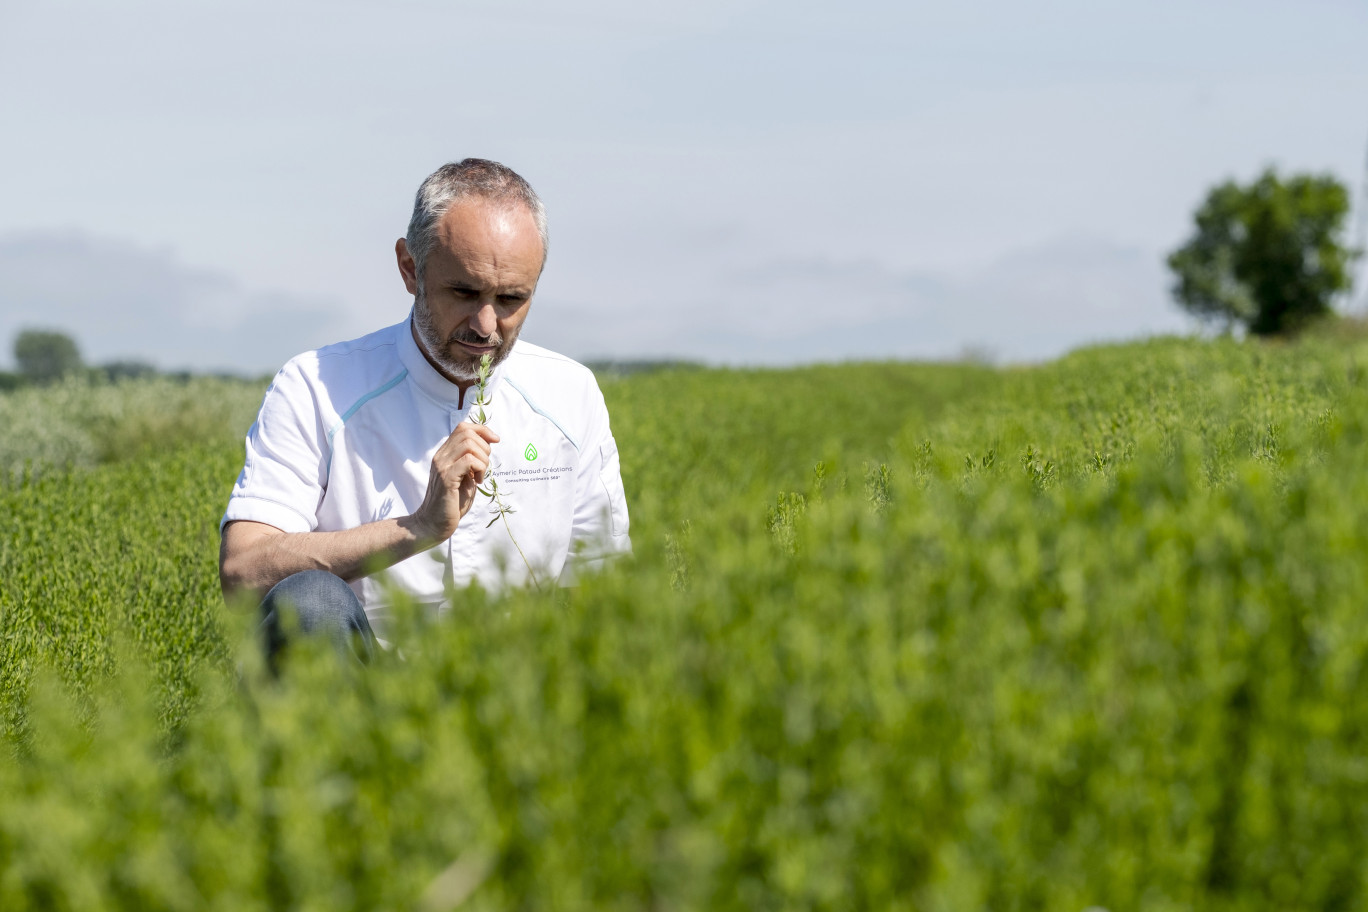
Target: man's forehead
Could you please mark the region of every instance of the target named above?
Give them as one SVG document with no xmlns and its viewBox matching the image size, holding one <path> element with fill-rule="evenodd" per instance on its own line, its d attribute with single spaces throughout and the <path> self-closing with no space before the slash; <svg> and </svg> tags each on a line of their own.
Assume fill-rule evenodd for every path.
<svg viewBox="0 0 1368 912">
<path fill-rule="evenodd" d="M 445 242 L 474 241 L 481 238 L 496 242 L 515 243 L 533 240 L 540 246 L 540 236 L 534 217 L 528 208 L 519 201 L 480 197 L 469 197 L 452 202 L 438 224 L 438 235 Z"/>
<path fill-rule="evenodd" d="M 459 290 L 530 294 L 537 284 L 544 260 L 540 234 L 525 207 L 499 204 L 481 200 L 463 200 L 448 209 L 438 226 L 438 242 L 430 254 L 425 271 L 430 281 Z"/>
</svg>

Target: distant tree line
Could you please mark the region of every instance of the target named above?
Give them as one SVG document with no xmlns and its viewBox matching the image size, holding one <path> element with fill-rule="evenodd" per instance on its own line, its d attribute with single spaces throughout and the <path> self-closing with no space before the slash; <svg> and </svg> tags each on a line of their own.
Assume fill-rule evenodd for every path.
<svg viewBox="0 0 1368 912">
<path fill-rule="evenodd" d="M 12 372 L 0 371 L 0 392 L 27 386 L 44 386 L 74 377 L 82 377 L 91 382 L 106 383 L 157 376 L 186 381 L 194 375 L 188 371 L 161 372 L 152 364 L 138 360 L 116 360 L 95 365 L 86 365 L 75 340 L 68 333 L 47 329 L 25 329 L 18 333 L 13 342 L 13 358 L 17 369 Z M 703 366 L 697 362 L 667 359 L 643 360 L 598 360 L 588 362 L 588 366 L 599 376 L 617 377 L 666 369 L 698 369 Z M 234 377 L 238 375 L 219 373 L 213 376 Z"/>
<path fill-rule="evenodd" d="M 699 362 L 677 359 L 640 359 L 632 360 L 601 359 L 585 361 L 585 365 L 598 377 L 621 377 L 664 370 L 693 370 L 702 369 L 703 365 Z"/>
<path fill-rule="evenodd" d="M 86 364 L 75 341 L 70 335 L 56 330 L 28 329 L 19 332 L 14 339 L 12 353 L 16 368 L 15 372 L 0 372 L 0 389 L 12 389 L 28 385 L 47 385 L 72 377 L 82 376 L 96 382 L 114 382 L 118 380 L 152 376 L 158 373 L 155 367 L 145 362 L 133 360 L 118 360 L 92 366 Z"/>
<path fill-rule="evenodd" d="M 16 370 L 12 372 L 0 371 L 0 392 L 27 386 L 42 386 L 77 377 L 98 383 L 111 383 L 123 380 L 159 376 L 188 380 L 192 375 L 189 371 L 162 372 L 150 363 L 138 360 L 122 359 L 94 365 L 86 365 L 77 344 L 71 336 L 60 331 L 43 329 L 26 329 L 19 332 L 14 339 L 12 352 Z"/>
</svg>

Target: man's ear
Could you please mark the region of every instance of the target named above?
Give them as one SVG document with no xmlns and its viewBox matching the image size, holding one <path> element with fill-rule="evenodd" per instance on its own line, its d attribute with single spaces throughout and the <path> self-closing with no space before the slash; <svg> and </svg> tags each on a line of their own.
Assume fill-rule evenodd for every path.
<svg viewBox="0 0 1368 912">
<path fill-rule="evenodd" d="M 416 296 L 419 292 L 419 285 L 415 262 L 408 249 L 405 238 L 401 238 L 396 241 L 395 249 L 398 267 L 408 292 Z"/>
</svg>

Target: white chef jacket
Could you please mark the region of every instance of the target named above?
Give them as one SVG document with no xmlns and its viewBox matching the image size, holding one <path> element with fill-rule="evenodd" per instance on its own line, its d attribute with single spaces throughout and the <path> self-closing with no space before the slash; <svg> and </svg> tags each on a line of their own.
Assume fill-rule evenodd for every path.
<svg viewBox="0 0 1368 912">
<path fill-rule="evenodd" d="M 463 404 L 458 387 L 439 374 L 419 351 L 407 320 L 366 336 L 299 355 L 284 365 L 268 388 L 257 420 L 247 434 L 245 465 L 231 493 L 221 526 L 236 519 L 263 522 L 287 532 L 336 531 L 415 512 L 425 496 L 433 454 L 474 407 L 475 388 L 467 390 Z M 515 510 L 506 517 L 527 562 L 520 556 L 502 519 L 490 526 L 492 504 L 481 494 L 449 540 L 352 584 L 379 636 L 386 617 L 384 584 L 396 584 L 424 604 L 440 607 L 447 591 L 476 580 L 489 589 L 526 582 L 529 563 L 539 585 L 567 580 L 571 563 L 580 568 L 629 549 L 628 516 L 617 452 L 604 400 L 591 371 L 571 359 L 519 340 L 506 360 L 495 368 L 488 383 L 487 423 L 501 438 L 492 448 L 491 467 L 504 501 Z"/>
</svg>

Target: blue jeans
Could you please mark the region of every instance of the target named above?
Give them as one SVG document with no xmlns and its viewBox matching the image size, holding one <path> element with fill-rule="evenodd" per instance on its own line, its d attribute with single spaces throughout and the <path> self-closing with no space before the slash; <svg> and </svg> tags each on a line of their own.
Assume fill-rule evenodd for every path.
<svg viewBox="0 0 1368 912">
<path fill-rule="evenodd" d="M 286 632 L 296 630 L 301 634 L 321 637 L 331 642 L 341 656 L 363 664 L 372 660 L 377 648 L 376 640 L 361 603 L 347 583 L 334 574 L 320 570 L 307 570 L 289 576 L 270 589 L 260 606 L 267 663 L 273 673 L 277 671 L 279 658 L 288 644 Z M 284 622 L 287 615 L 293 623 Z"/>
</svg>

